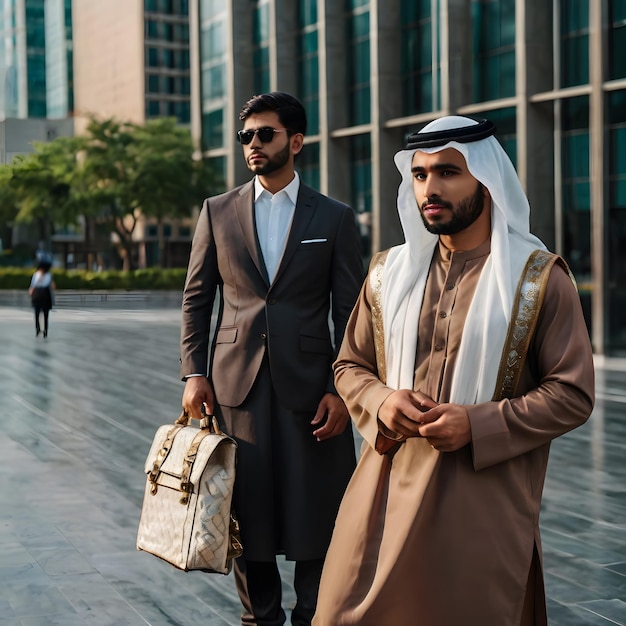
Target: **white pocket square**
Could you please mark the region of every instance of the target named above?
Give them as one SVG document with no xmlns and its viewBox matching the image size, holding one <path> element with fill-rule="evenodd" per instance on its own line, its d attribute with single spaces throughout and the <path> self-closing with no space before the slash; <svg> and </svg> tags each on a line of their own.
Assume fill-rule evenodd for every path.
<svg viewBox="0 0 626 626">
<path fill-rule="evenodd" d="M 303 240 L 302 239 L 301 244 L 320 243 L 321 243 L 329 241 L 325 238 L 315 238 L 313 239 L 309 239 Z"/>
</svg>

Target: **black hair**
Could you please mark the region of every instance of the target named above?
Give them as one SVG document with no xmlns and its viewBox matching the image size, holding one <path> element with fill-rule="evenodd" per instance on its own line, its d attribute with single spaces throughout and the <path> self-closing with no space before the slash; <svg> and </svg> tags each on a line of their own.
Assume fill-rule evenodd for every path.
<svg viewBox="0 0 626 626">
<path fill-rule="evenodd" d="M 296 133 L 306 134 L 307 126 L 307 121 L 306 112 L 301 102 L 293 96 L 284 92 L 272 92 L 267 94 L 255 95 L 244 105 L 239 116 L 240 121 L 244 121 L 251 115 L 271 111 L 276 112 L 281 123 L 291 134 Z"/>
</svg>

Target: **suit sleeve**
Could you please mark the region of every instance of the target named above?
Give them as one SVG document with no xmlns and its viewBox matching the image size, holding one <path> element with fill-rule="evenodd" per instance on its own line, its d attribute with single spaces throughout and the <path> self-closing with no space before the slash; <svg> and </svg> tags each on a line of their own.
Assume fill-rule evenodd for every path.
<svg viewBox="0 0 626 626">
<path fill-rule="evenodd" d="M 354 212 L 349 206 L 345 206 L 334 243 L 331 284 L 332 310 L 332 316 L 334 331 L 335 359 L 343 339 L 347 323 L 358 296 L 364 276 L 361 254 L 361 245 Z M 329 370 L 327 392 L 336 393 L 333 372 Z"/>
<path fill-rule="evenodd" d="M 594 402 L 594 371 L 592 351 L 577 291 L 569 277 L 558 265 L 551 271 L 544 300 L 530 349 L 521 384 L 527 391 L 518 397 L 495 402 L 487 402 L 467 407 L 471 425 L 474 468 L 479 470 L 507 460 L 539 447 L 585 422 L 591 413 Z"/>
<path fill-rule="evenodd" d="M 215 242 L 212 233 L 208 198 L 204 203 L 197 222 L 192 244 L 182 303 L 181 344 L 181 378 L 194 374 L 207 374 L 211 317 L 216 293 L 220 283 Z"/>
</svg>

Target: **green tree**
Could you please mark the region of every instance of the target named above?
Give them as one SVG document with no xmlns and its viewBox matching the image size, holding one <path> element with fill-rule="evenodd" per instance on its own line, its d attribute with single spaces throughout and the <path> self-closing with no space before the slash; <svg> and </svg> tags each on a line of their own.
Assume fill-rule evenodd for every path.
<svg viewBox="0 0 626 626">
<path fill-rule="evenodd" d="M 6 192 L 11 194 L 17 209 L 15 217 L 17 222 L 38 224 L 40 239 L 47 239 L 54 231 L 55 224 L 66 225 L 75 222 L 80 208 L 71 200 L 70 187 L 75 166 L 76 139 L 61 137 L 50 143 L 34 143 L 34 152 L 24 155 L 17 155 L 7 169 L 12 175 L 5 174 L 8 179 L 8 188 Z"/>
<path fill-rule="evenodd" d="M 102 120 L 91 119 L 84 135 L 71 138 L 59 138 L 47 144 L 35 144 L 33 153 L 19 157 L 5 170 L 0 172 L 0 201 L 8 214 L 20 222 L 39 222 L 41 239 L 52 233 L 55 224 L 65 226 L 77 222 L 80 215 L 84 218 L 87 236 L 94 231 L 93 225 L 99 222 L 115 234 L 125 269 L 133 269 L 133 234 L 141 215 L 158 220 L 160 261 L 165 262 L 163 228 L 163 220 L 185 217 L 216 185 L 215 177 L 203 159 L 194 159 L 194 150 L 189 131 L 178 127 L 173 119 L 159 119 L 140 125 L 110 119 Z"/>
<path fill-rule="evenodd" d="M 164 219 L 188 217 L 192 208 L 201 202 L 206 192 L 213 186 L 214 181 L 204 163 L 193 159 L 194 148 L 189 131 L 177 125 L 174 118 L 164 118 L 149 121 L 143 126 L 135 126 L 133 136 L 133 142 L 129 145 L 127 154 L 132 164 L 131 194 L 133 206 L 145 216 L 155 218 L 157 222 L 159 257 L 160 265 L 164 266 L 166 259 L 164 229 Z"/>
<path fill-rule="evenodd" d="M 159 238 L 159 260 L 162 265 L 166 259 L 163 231 L 163 220 L 187 217 L 190 212 L 215 185 L 215 178 L 203 160 L 193 160 L 194 150 L 189 131 L 176 125 L 175 120 L 169 118 L 149 121 L 144 125 L 122 123 L 111 119 L 102 121 L 91 120 L 79 160 L 81 170 L 76 183 L 86 194 L 85 202 L 99 217 L 108 216 L 120 243 L 125 269 L 132 269 L 132 236 L 141 215 L 157 219 Z"/>
<path fill-rule="evenodd" d="M 17 216 L 18 210 L 18 206 L 16 193 L 12 183 L 13 171 L 11 165 L 0 165 L 0 223 L 5 224 L 11 224 Z"/>
</svg>

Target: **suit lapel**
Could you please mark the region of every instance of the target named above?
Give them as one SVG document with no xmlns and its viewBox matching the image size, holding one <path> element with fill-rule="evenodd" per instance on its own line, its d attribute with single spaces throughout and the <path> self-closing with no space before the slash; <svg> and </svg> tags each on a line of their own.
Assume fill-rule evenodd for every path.
<svg viewBox="0 0 626 626">
<path fill-rule="evenodd" d="M 251 181 L 242 187 L 235 201 L 235 211 L 240 224 L 246 246 L 253 261 L 265 283 L 269 286 L 269 281 L 267 271 L 261 253 L 257 235 L 254 214 L 254 182 Z"/>
<path fill-rule="evenodd" d="M 279 279 L 281 275 L 289 263 L 295 252 L 299 247 L 307 228 L 313 216 L 318 200 L 318 195 L 311 189 L 301 183 L 299 191 L 291 228 L 288 237 L 284 253 L 275 277 L 274 282 Z"/>
</svg>

